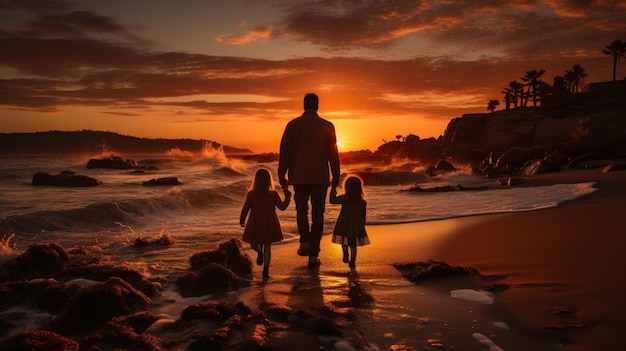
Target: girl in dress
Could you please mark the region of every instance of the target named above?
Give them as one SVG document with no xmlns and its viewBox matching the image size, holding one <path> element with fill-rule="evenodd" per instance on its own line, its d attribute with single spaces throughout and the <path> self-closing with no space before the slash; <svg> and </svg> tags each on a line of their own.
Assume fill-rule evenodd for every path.
<svg viewBox="0 0 626 351">
<path fill-rule="evenodd" d="M 242 240 L 251 244 L 251 246 L 258 254 L 256 261 L 257 265 L 264 265 L 263 272 L 263 279 L 269 278 L 269 267 L 271 256 L 271 244 L 283 240 L 280 222 L 277 216 L 275 208 L 285 210 L 289 205 L 291 198 L 291 194 L 287 188 L 283 188 L 284 200 L 281 199 L 278 193 L 274 191 L 272 178 L 269 171 L 265 168 L 261 168 L 256 171 L 253 183 L 251 188 L 247 194 L 240 216 L 240 226 L 245 227 Z"/>
<path fill-rule="evenodd" d="M 357 246 L 361 246 L 370 244 L 365 228 L 366 214 L 366 202 L 363 197 L 362 183 L 360 178 L 353 176 L 346 177 L 343 187 L 346 194 L 338 196 L 335 186 L 331 188 L 330 197 L 330 204 L 342 204 L 340 213 L 336 222 L 332 238 L 333 243 L 341 244 L 343 249 L 343 262 L 348 263 L 350 268 L 355 268 L 356 264 Z M 348 254 L 348 246 L 350 249 L 350 257 Z"/>
</svg>

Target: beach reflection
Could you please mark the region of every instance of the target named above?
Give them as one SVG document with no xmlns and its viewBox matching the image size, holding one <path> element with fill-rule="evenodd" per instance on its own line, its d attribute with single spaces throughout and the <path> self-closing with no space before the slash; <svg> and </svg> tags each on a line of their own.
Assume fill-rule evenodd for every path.
<svg viewBox="0 0 626 351">
<path fill-rule="evenodd" d="M 360 280 L 359 274 L 355 271 L 351 271 L 348 275 L 348 290 L 347 295 L 349 299 L 351 307 L 356 308 L 370 308 L 374 306 L 374 300 L 373 296 L 369 293 Z"/>
</svg>

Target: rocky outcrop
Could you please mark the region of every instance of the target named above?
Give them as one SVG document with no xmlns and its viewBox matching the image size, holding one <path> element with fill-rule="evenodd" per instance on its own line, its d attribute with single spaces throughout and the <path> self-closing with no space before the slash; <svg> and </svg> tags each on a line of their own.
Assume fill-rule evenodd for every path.
<svg viewBox="0 0 626 351">
<path fill-rule="evenodd" d="M 252 277 L 252 262 L 249 256 L 241 251 L 242 242 L 238 239 L 231 239 L 231 240 L 221 243 L 216 250 L 208 250 L 194 253 L 190 258 L 191 271 L 177 279 L 177 284 L 183 296 L 200 296 L 217 292 L 225 292 L 237 290 L 241 287 L 249 285 L 249 281 Z"/>
<path fill-rule="evenodd" d="M 177 279 L 177 284 L 180 290 L 182 296 L 186 297 L 195 296 L 201 296 L 213 293 L 221 293 L 238 290 L 241 287 L 250 285 L 230 270 L 216 263 L 211 263 L 197 271 L 190 272 Z"/>
<path fill-rule="evenodd" d="M 189 262 L 193 271 L 198 271 L 212 263 L 217 263 L 232 271 L 239 276 L 248 279 L 252 279 L 252 262 L 249 256 L 241 250 L 242 244 L 241 240 L 234 238 L 219 244 L 217 250 L 208 250 L 195 253 L 191 256 Z"/>
<path fill-rule="evenodd" d="M 410 134 L 403 139 L 403 141 L 390 141 L 380 146 L 376 152 L 377 157 L 379 158 L 383 156 L 389 159 L 402 159 L 407 158 L 409 159 L 420 160 L 424 162 L 435 162 L 439 157 L 440 151 L 440 144 L 439 140 L 433 138 L 423 139 L 415 135 Z"/>
<path fill-rule="evenodd" d="M 513 148 L 522 149 L 538 149 L 548 152 L 568 141 L 575 129 L 575 122 L 569 119 L 557 120 L 551 119 L 532 109 L 504 111 L 487 114 L 477 114 L 466 115 L 451 122 L 445 132 L 442 147 L 442 154 L 457 160 L 473 162 L 479 162 L 491 153 L 493 155 L 500 155 Z"/>
<path fill-rule="evenodd" d="M 556 154 L 572 158 L 593 152 L 599 158 L 623 157 L 626 152 L 626 119 L 623 112 L 626 108 L 625 91 L 621 90 L 573 94 L 566 99 L 537 108 L 521 108 L 499 111 L 487 114 L 468 114 L 450 121 L 446 129 L 440 146 L 443 158 L 448 157 L 458 161 L 474 164 L 491 155 L 494 161 L 509 153 L 506 157 L 513 160 L 497 167 L 514 166 L 519 167 L 530 161 Z"/>
<path fill-rule="evenodd" d="M 27 330 L 16 333 L 5 339 L 0 341 L 0 350 L 23 351 L 79 351 L 79 343 L 76 341 L 52 332 L 43 330 Z"/>
<path fill-rule="evenodd" d="M 81 343 L 81 347 L 85 350 L 131 350 L 154 351 L 164 351 L 168 350 L 161 346 L 162 342 L 160 338 L 149 333 L 144 333 L 152 324 L 158 320 L 158 317 L 149 311 L 143 311 L 132 314 L 113 318 L 107 322 L 105 326 L 86 336 Z"/>
<path fill-rule="evenodd" d="M 52 175 L 46 172 L 37 172 L 32 179 L 32 185 L 37 186 L 51 186 L 74 187 L 86 187 L 97 186 L 103 183 L 91 177 L 83 175 L 77 175 L 70 171 L 65 171 L 57 175 Z"/>
<path fill-rule="evenodd" d="M 143 182 L 143 186 L 170 186 L 179 185 L 183 184 L 183 182 L 180 178 L 174 177 L 166 177 L 162 178 L 158 178 Z"/>
<path fill-rule="evenodd" d="M 105 282 L 101 282 L 82 287 L 71 299 L 62 313 L 55 319 L 54 324 L 55 330 L 81 330 L 99 327 L 112 318 L 146 310 L 151 303 L 150 299 L 142 293 L 134 288 L 126 281 L 117 277 L 113 277 Z"/>
<path fill-rule="evenodd" d="M 158 167 L 151 164 L 154 160 L 148 160 L 140 163 L 131 159 L 125 159 L 121 157 L 117 156 L 110 156 L 112 157 L 98 158 L 90 159 L 87 163 L 85 168 L 92 169 L 100 168 L 107 169 L 137 169 L 158 170 Z"/>
<path fill-rule="evenodd" d="M 28 247 L 24 253 L 14 258 L 5 261 L 0 267 L 0 279 L 5 280 L 13 280 L 42 278 L 48 278 L 56 275 L 62 272 L 69 263 L 69 255 L 65 249 L 60 245 L 53 243 L 47 243 L 45 244 L 34 244 Z"/>
<path fill-rule="evenodd" d="M 86 163 L 86 168 L 91 169 L 97 168 L 118 169 L 129 169 L 138 168 L 139 166 L 137 162 L 133 160 L 128 159 L 124 159 L 120 157 L 116 156 L 112 156 L 112 157 L 96 159 L 91 159 Z"/>
</svg>

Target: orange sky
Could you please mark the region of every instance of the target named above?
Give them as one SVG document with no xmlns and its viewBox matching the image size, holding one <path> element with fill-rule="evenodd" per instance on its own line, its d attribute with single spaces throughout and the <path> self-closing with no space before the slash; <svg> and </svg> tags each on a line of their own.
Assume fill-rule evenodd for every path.
<svg viewBox="0 0 626 351">
<path fill-rule="evenodd" d="M 613 60 L 600 50 L 615 39 L 626 40 L 626 4 L 622 1 L 554 1 L 342 1 L 242 0 L 216 1 L 115 0 L 51 1 L 44 2 L 11 0 L 0 3 L 0 132 L 29 132 L 51 130 L 102 130 L 140 137 L 206 139 L 259 152 L 276 152 L 285 123 L 302 112 L 302 97 L 309 91 L 320 95 L 320 115 L 334 122 L 343 151 L 375 148 L 398 135 L 416 134 L 423 138 L 441 136 L 449 120 L 464 113 L 485 112 L 489 99 L 503 99 L 500 90 L 532 69 L 546 70 L 543 80 L 551 84 L 554 77 L 580 63 L 589 74 L 586 83 L 611 80 Z M 618 66 L 618 78 L 625 77 L 624 63 Z"/>
</svg>

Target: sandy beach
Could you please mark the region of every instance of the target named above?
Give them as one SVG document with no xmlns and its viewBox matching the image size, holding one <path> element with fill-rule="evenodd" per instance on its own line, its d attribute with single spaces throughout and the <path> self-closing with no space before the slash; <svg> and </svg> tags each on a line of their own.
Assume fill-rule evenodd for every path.
<svg viewBox="0 0 626 351">
<path fill-rule="evenodd" d="M 621 332 L 626 326 L 623 317 L 626 313 L 622 296 L 626 283 L 624 264 L 619 260 L 624 241 L 620 218 L 626 205 L 626 172 L 601 173 L 600 169 L 588 170 L 571 170 L 528 177 L 523 187 L 564 183 L 596 182 L 597 191 L 582 198 L 564 203 L 555 208 L 523 212 L 394 225 L 367 226 L 372 245 L 359 248 L 356 270 L 352 271 L 341 260 L 340 246 L 331 243 L 329 235 L 322 239 L 321 268 L 312 270 L 306 269 L 306 259 L 295 255 L 297 244 L 293 242 L 273 246 L 270 280 L 263 282 L 257 266 L 253 285 L 238 297 L 251 305 L 282 307 L 322 314 L 328 311 L 347 332 L 342 341 L 281 331 L 274 333 L 273 341 L 276 351 L 311 345 L 310 349 L 373 350 L 405 349 L 508 350 L 603 350 L 614 349 L 623 343 Z M 430 280 L 415 284 L 406 280 L 392 264 L 422 261 L 429 259 L 444 261 L 452 265 L 470 266 L 510 288 L 478 296 L 493 296 L 493 303 L 482 303 L 473 298 L 465 299 L 451 297 L 451 292 L 460 288 L 480 292 L 489 281 L 466 277 Z"/>
</svg>

